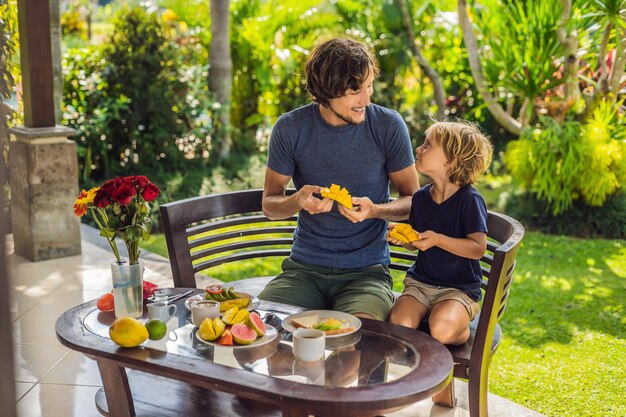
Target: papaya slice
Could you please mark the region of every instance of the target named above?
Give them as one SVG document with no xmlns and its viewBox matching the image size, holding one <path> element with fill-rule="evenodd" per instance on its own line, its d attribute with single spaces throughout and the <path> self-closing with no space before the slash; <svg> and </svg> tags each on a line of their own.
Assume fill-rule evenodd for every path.
<svg viewBox="0 0 626 417">
<path fill-rule="evenodd" d="M 353 209 L 352 198 L 350 194 L 347 189 L 336 184 L 331 184 L 330 188 L 324 187 L 321 192 L 321 196 L 325 198 L 329 198 L 341 204 L 350 209 Z"/>
<path fill-rule="evenodd" d="M 223 346 L 233 346 L 233 339 L 231 331 L 228 329 L 223 332 L 223 333 L 217 341 L 216 343 Z"/>
<path fill-rule="evenodd" d="M 220 302 L 220 312 L 224 312 L 234 307 L 240 308 L 244 308 L 248 306 L 250 303 L 250 297 L 239 297 L 241 298 L 237 298 L 225 301 Z"/>
</svg>

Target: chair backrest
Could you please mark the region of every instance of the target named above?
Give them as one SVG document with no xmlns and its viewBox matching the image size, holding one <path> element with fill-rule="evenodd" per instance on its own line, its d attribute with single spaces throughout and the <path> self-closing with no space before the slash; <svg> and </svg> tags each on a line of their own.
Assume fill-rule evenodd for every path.
<svg viewBox="0 0 626 417">
<path fill-rule="evenodd" d="M 175 287 L 196 287 L 195 273 L 221 264 L 248 259 L 272 256 L 289 256 L 296 224 L 297 217 L 274 221 L 266 218 L 262 213 L 262 190 L 245 190 L 190 198 L 161 205 L 160 212 L 168 249 Z M 247 236 L 256 236 L 252 240 Z"/>
<path fill-rule="evenodd" d="M 508 216 L 490 211 L 487 223 L 489 240 L 487 252 L 481 260 L 483 275 L 483 283 L 484 295 L 470 359 L 470 364 L 480 364 L 480 368 L 488 368 L 490 361 L 481 359 L 488 358 L 497 346 L 492 344 L 497 324 L 504 314 L 516 263 L 516 258 L 524 233 L 524 227 L 516 220 Z"/>
</svg>

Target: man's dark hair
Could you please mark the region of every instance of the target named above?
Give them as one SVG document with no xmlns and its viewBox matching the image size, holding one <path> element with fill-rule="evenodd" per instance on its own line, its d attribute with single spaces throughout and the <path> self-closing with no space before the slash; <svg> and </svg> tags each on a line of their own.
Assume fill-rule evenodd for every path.
<svg viewBox="0 0 626 417">
<path fill-rule="evenodd" d="M 371 70 L 376 77 L 379 71 L 377 62 L 374 56 L 364 44 L 348 38 L 335 38 L 318 45 L 311 53 L 305 66 L 306 88 L 314 102 L 328 106 L 331 99 L 343 96 L 348 89 L 359 90 L 367 79 Z"/>
</svg>

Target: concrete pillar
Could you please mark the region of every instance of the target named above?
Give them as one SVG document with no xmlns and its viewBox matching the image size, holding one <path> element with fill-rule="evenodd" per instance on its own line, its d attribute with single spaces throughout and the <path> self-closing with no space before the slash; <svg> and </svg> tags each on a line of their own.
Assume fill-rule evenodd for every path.
<svg viewBox="0 0 626 417">
<path fill-rule="evenodd" d="M 15 253 L 32 261 L 37 261 L 81 254 L 80 220 L 73 214 L 73 203 L 78 193 L 78 173 L 76 143 L 66 138 L 76 133 L 73 129 L 61 126 L 39 128 L 19 127 L 10 130 L 17 140 L 10 143 L 9 160 L 11 196 L 12 223 Z"/>
</svg>

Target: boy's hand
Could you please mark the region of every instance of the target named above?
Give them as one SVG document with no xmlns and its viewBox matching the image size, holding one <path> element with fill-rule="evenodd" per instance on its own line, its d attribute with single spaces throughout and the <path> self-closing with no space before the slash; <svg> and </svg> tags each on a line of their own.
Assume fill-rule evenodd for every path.
<svg viewBox="0 0 626 417">
<path fill-rule="evenodd" d="M 395 229 L 396 225 L 397 224 L 391 224 L 386 235 L 386 240 L 391 243 L 397 246 L 401 246 L 408 250 L 414 251 L 417 248 L 411 243 L 406 243 L 402 241 L 391 236 L 390 233 L 391 232 Z"/>
<path fill-rule="evenodd" d="M 338 211 L 345 217 L 350 221 L 354 223 L 358 223 L 363 221 L 369 218 L 375 217 L 374 213 L 375 209 L 374 203 L 367 197 L 352 197 L 352 201 L 354 208 L 351 210 L 340 204 L 338 206 Z"/>
<path fill-rule="evenodd" d="M 311 214 L 318 214 L 328 212 L 332 209 L 333 200 L 326 198 L 320 199 L 312 195 L 315 193 L 320 195 L 322 187 L 309 185 L 305 185 L 296 193 L 298 203 L 303 210 L 305 210 Z"/>
<path fill-rule="evenodd" d="M 420 239 L 412 242 L 411 243 L 414 247 L 422 251 L 426 250 L 434 246 L 437 246 L 438 242 L 439 234 L 429 230 L 424 232 L 420 232 Z"/>
</svg>

